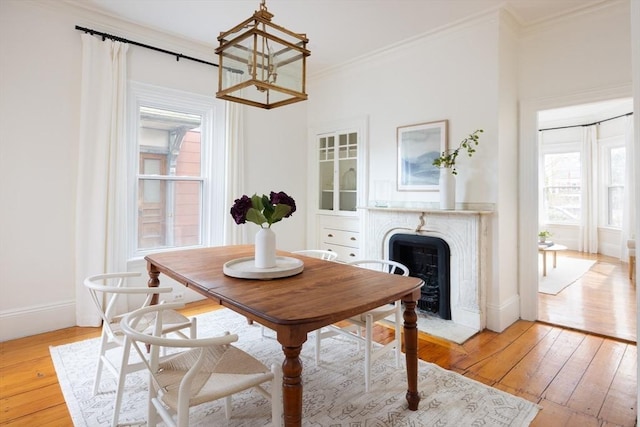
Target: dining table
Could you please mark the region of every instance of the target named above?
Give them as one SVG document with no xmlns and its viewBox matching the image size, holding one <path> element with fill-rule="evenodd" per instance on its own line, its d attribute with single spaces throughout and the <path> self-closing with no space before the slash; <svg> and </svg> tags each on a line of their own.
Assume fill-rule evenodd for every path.
<svg viewBox="0 0 640 427">
<path fill-rule="evenodd" d="M 404 347 L 406 358 L 407 387 L 406 398 L 408 410 L 417 410 L 420 398 L 417 386 L 418 354 L 418 336 L 416 307 L 423 281 L 415 277 L 397 275 L 278 250 L 277 259 L 295 262 L 303 266 L 283 277 L 271 278 L 266 268 L 263 275 L 237 274 L 228 268 L 239 260 L 251 260 L 254 254 L 254 245 L 232 245 L 160 252 L 145 256 L 149 276 L 148 287 L 158 287 L 161 273 L 225 307 L 274 331 L 284 354 L 283 369 L 283 409 L 285 426 L 301 426 L 303 419 L 303 366 L 299 355 L 310 332 L 397 300 L 403 300 L 403 315 Z"/>
</svg>

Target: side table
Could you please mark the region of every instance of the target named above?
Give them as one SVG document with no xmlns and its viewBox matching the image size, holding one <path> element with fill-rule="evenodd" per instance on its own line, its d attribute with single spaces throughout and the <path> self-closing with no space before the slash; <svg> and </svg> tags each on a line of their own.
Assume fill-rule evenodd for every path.
<svg viewBox="0 0 640 427">
<path fill-rule="evenodd" d="M 544 245 L 538 245 L 538 251 L 542 254 L 543 260 L 543 277 L 547 275 L 547 253 L 549 252 L 553 253 L 553 268 L 556 268 L 557 264 L 557 252 L 560 251 L 567 250 L 566 246 L 558 244 L 554 244 L 550 246 Z"/>
</svg>

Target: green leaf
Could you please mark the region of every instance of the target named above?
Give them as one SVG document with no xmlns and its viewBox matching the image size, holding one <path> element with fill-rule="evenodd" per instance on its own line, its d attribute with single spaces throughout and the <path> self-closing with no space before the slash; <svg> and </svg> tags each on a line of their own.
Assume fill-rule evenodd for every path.
<svg viewBox="0 0 640 427">
<path fill-rule="evenodd" d="M 251 198 L 252 203 L 252 207 L 257 210 L 261 212 L 262 211 L 264 207 L 262 202 L 262 198 L 256 194 L 254 194 Z"/>
<path fill-rule="evenodd" d="M 248 210 L 246 218 L 248 222 L 249 221 L 261 226 L 266 222 L 268 222 L 264 215 L 261 212 L 254 208 L 252 208 Z"/>
<path fill-rule="evenodd" d="M 264 207 L 263 213 L 266 218 L 268 223 L 271 224 L 274 222 L 273 217 L 274 210 L 275 210 L 273 205 L 271 203 L 269 198 L 265 195 L 263 195 L 262 198 L 262 203 Z"/>
<path fill-rule="evenodd" d="M 273 214 L 271 217 L 271 223 L 274 223 L 279 221 L 285 217 L 290 211 L 291 210 L 291 206 L 283 204 L 279 204 L 274 207 L 276 208 L 275 209 Z"/>
</svg>

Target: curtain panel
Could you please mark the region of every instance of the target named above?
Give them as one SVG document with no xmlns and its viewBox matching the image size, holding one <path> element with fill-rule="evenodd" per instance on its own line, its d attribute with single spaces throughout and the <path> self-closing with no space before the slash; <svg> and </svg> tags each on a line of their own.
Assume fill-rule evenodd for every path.
<svg viewBox="0 0 640 427">
<path fill-rule="evenodd" d="M 75 271 L 76 301 L 76 321 L 78 326 L 100 326 L 100 319 L 83 284 L 84 277 L 101 273 L 126 271 L 127 171 L 125 137 L 126 63 L 127 44 L 108 40 L 102 41 L 88 34 L 82 34 L 82 73 L 79 148 L 76 202 Z"/>
<path fill-rule="evenodd" d="M 239 198 L 245 193 L 244 172 L 244 137 L 242 125 L 244 108 L 242 104 L 226 101 L 226 137 L 227 145 L 226 168 L 226 189 L 227 193 L 225 199 L 229 210 L 233 204 L 234 200 Z M 245 242 L 246 228 L 236 224 L 230 214 L 225 216 L 225 236 L 224 240 L 225 244 L 241 244 Z M 242 77 L 238 74 L 230 71 L 221 70 L 220 72 L 228 73 L 228 78 L 232 85 L 240 82 Z"/>
</svg>

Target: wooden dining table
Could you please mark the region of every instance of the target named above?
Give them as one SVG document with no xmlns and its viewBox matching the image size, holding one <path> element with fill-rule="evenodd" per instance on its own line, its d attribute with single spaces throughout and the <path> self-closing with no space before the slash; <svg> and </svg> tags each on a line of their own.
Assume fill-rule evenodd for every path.
<svg viewBox="0 0 640 427">
<path fill-rule="evenodd" d="M 303 368 L 299 355 L 309 332 L 394 301 L 400 300 L 404 301 L 404 340 L 407 374 L 407 389 L 406 398 L 409 410 L 417 410 L 420 398 L 417 388 L 417 369 L 418 365 L 417 346 L 417 317 L 415 309 L 423 283 L 422 279 L 391 274 L 281 251 L 276 254 L 280 257 L 297 258 L 304 262 L 303 270 L 295 275 L 269 280 L 259 280 L 226 276 L 222 267 L 228 262 L 253 256 L 254 245 L 235 245 L 192 249 L 158 253 L 146 256 L 150 288 L 159 286 L 161 273 L 225 307 L 234 311 L 275 331 L 284 354 L 283 371 L 283 398 L 285 426 L 302 426 Z"/>
</svg>

